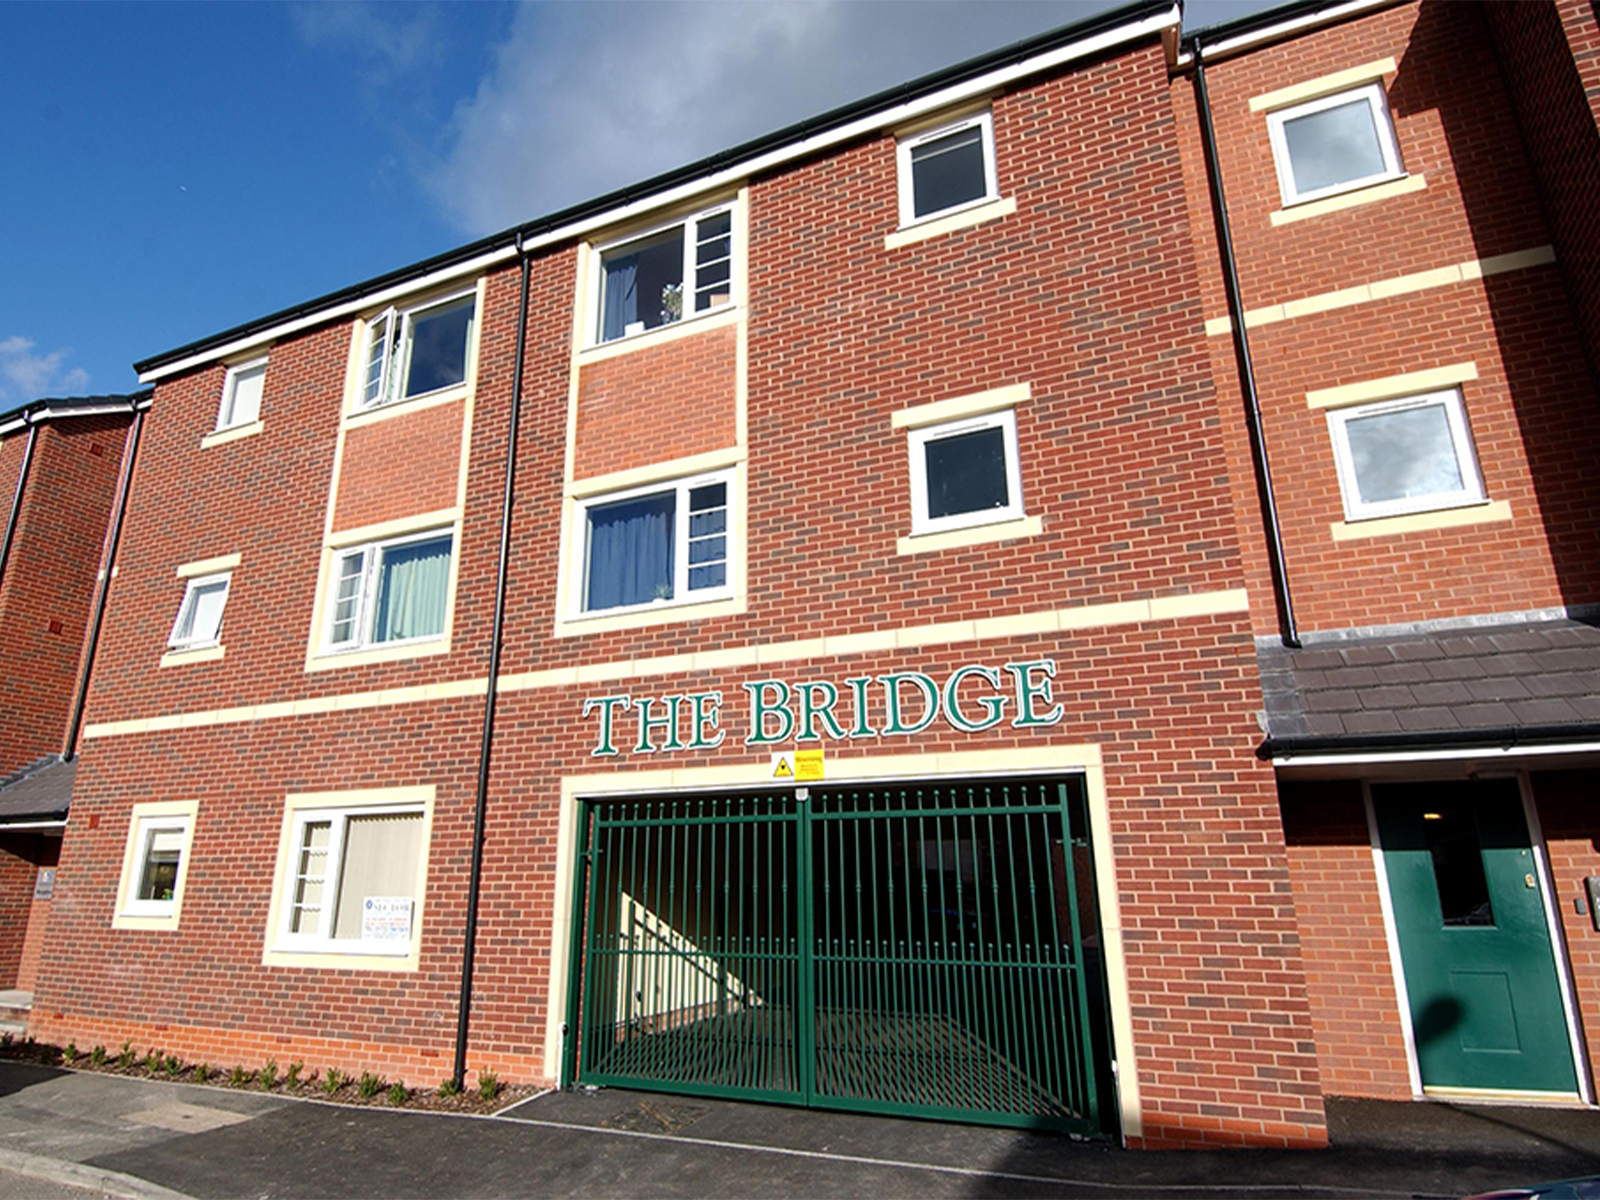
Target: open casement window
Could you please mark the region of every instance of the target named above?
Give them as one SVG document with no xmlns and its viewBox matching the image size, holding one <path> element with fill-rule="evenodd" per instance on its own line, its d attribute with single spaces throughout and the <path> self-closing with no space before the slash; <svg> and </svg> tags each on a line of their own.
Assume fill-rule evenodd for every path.
<svg viewBox="0 0 1600 1200">
<path fill-rule="evenodd" d="M 733 208 L 719 207 L 655 232 L 600 250 L 600 295 L 595 341 L 601 343 L 664 326 L 694 315 L 724 308 L 732 302 Z"/>
<path fill-rule="evenodd" d="M 1374 83 L 1269 113 L 1267 122 L 1284 205 L 1298 204 L 1404 176 L 1382 82 Z"/>
<path fill-rule="evenodd" d="M 125 880 L 121 915 L 136 917 L 171 917 L 176 911 L 184 857 L 188 846 L 191 818 L 186 815 L 146 816 L 136 819 L 132 833 L 134 848 L 130 862 L 131 876 Z"/>
<path fill-rule="evenodd" d="M 440 637 L 444 630 L 451 575 L 454 534 L 435 531 L 337 550 L 332 565 L 324 644 L 327 650 L 346 650 Z"/>
<path fill-rule="evenodd" d="M 730 513 L 733 473 L 728 471 L 588 499 L 579 505 L 577 534 L 583 567 L 577 580 L 576 613 L 623 612 L 658 606 L 687 604 L 730 597 L 731 526 Z"/>
<path fill-rule="evenodd" d="M 901 139 L 897 146 L 900 225 L 904 226 L 998 198 L 991 113 L 983 112 L 942 127 Z"/>
<path fill-rule="evenodd" d="M 217 645 L 231 581 L 231 573 L 190 578 L 167 646 L 175 650 L 187 650 Z"/>
<path fill-rule="evenodd" d="M 1486 497 L 1459 390 L 1452 389 L 1394 400 L 1329 410 L 1327 416 L 1347 520 L 1359 520 L 1457 507 L 1485 502 Z"/>
<path fill-rule="evenodd" d="M 265 357 L 231 367 L 226 372 L 222 399 L 220 404 L 216 428 L 220 431 L 253 423 L 259 418 L 267 360 Z"/>
<path fill-rule="evenodd" d="M 420 898 L 424 813 L 420 806 L 365 806 L 351 809 L 312 809 L 296 812 L 290 834 L 290 858 L 284 875 L 286 894 L 281 898 L 277 950 L 384 955 L 410 955 L 416 933 L 414 918 Z"/>
<path fill-rule="evenodd" d="M 1014 410 L 1005 410 L 912 429 L 908 433 L 913 524 L 912 535 L 947 531 L 1017 519 L 1024 516 Z"/>
<path fill-rule="evenodd" d="M 475 292 L 408 309 L 389 308 L 368 322 L 362 389 L 357 405 L 364 410 L 465 384 L 477 301 Z"/>
</svg>

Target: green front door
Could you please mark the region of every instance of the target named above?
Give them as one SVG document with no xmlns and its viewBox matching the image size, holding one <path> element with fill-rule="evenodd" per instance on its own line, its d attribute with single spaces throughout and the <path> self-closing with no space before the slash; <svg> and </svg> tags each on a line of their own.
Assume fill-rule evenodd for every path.
<svg viewBox="0 0 1600 1200">
<path fill-rule="evenodd" d="M 1500 779 L 1375 785 L 1372 794 L 1392 900 L 1422 1082 L 1425 1088 L 1498 1089 L 1576 1093 L 1577 1083 L 1543 900 L 1517 781 Z"/>
</svg>

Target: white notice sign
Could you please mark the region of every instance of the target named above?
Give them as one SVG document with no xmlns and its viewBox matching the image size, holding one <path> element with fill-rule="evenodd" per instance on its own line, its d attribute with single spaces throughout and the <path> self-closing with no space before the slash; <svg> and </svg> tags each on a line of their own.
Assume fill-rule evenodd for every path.
<svg viewBox="0 0 1600 1200">
<path fill-rule="evenodd" d="M 367 897 L 363 899 L 362 918 L 362 940 L 389 941 L 409 941 L 411 934 L 413 900 L 409 897 Z"/>
</svg>

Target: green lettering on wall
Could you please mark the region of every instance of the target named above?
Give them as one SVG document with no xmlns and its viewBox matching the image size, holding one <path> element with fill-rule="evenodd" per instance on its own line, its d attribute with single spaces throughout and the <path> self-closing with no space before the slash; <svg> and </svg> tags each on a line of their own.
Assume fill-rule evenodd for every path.
<svg viewBox="0 0 1600 1200">
<path fill-rule="evenodd" d="M 797 741 L 821 741 L 821 735 L 816 732 L 816 722 L 820 719 L 826 727 L 832 739 L 843 740 L 847 736 L 836 719 L 833 710 L 839 698 L 838 687 L 827 681 L 811 681 L 797 685 L 801 707 L 800 730 Z M 825 698 L 818 704 L 813 698 L 816 693 Z"/>
<path fill-rule="evenodd" d="M 1018 713 L 1011 723 L 1014 728 L 1040 727 L 1058 724 L 1063 718 L 1063 706 L 1053 701 L 1051 682 L 1056 672 L 1056 664 L 1051 658 L 1031 661 L 1006 663 L 1004 668 L 1015 677 Z M 1036 700 L 1053 707 L 1041 714 L 1034 709 Z M 1045 677 L 1037 681 L 1032 677 L 1035 671 L 1042 672 Z"/>
<path fill-rule="evenodd" d="M 620 706 L 625 712 L 630 705 L 631 697 L 627 694 L 585 699 L 582 714 L 585 719 L 593 709 L 597 708 L 601 711 L 600 736 L 595 749 L 591 751 L 591 756 L 615 756 L 618 752 L 613 744 L 614 712 Z"/>
<path fill-rule="evenodd" d="M 789 706 L 791 693 L 787 684 L 780 680 L 768 679 L 742 685 L 751 697 L 750 731 L 744 741 L 746 745 L 776 744 L 788 741 L 794 731 L 795 717 Z M 771 735 L 767 734 L 767 718 L 770 714 L 779 718 L 779 732 Z M 766 697 L 770 689 L 777 698 L 769 702 Z"/>
<path fill-rule="evenodd" d="M 963 732 L 979 732 L 997 726 L 1004 718 L 1004 711 L 1009 700 L 1005 695 L 980 695 L 976 701 L 985 711 L 985 716 L 975 721 L 963 713 L 959 705 L 958 689 L 963 681 L 970 677 L 981 678 L 998 692 L 1001 686 L 1000 670 L 991 667 L 968 665 L 960 668 L 949 677 L 943 690 L 943 705 L 946 719 L 956 729 Z"/>
<path fill-rule="evenodd" d="M 684 697 L 680 694 L 662 697 L 663 704 L 667 711 L 662 717 L 653 717 L 652 712 L 655 701 L 651 698 L 643 698 L 635 704 L 638 714 L 638 738 L 635 751 L 641 753 L 654 753 L 657 749 L 650 736 L 655 729 L 663 729 L 667 735 L 667 739 L 660 749 L 677 750 L 685 748 L 677 733 L 679 707 Z"/>
<path fill-rule="evenodd" d="M 919 672 L 898 672 L 879 676 L 878 681 L 884 688 L 886 714 L 884 735 L 911 735 L 926 729 L 940 713 L 940 700 L 938 688 L 930 677 Z M 900 690 L 901 683 L 909 683 L 922 694 L 924 709 L 916 724 L 904 724 Z"/>
<path fill-rule="evenodd" d="M 687 748 L 694 749 L 708 749 L 720 746 L 725 739 L 726 731 L 718 728 L 714 739 L 708 739 L 704 736 L 706 729 L 718 727 L 723 696 L 721 690 L 709 692 L 689 694 L 688 698 L 692 707 L 692 736 Z"/>
</svg>

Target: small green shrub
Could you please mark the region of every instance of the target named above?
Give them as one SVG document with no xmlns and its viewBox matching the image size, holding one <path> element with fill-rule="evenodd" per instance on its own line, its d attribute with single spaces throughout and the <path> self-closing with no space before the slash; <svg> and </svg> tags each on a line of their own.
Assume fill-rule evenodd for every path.
<svg viewBox="0 0 1600 1200">
<path fill-rule="evenodd" d="M 164 1055 L 162 1051 L 151 1048 L 139 1065 L 147 1074 L 156 1074 L 164 1065 Z"/>
<path fill-rule="evenodd" d="M 107 1056 L 107 1048 L 103 1045 L 97 1045 L 92 1048 L 90 1056 L 90 1064 L 97 1067 L 105 1063 Z"/>
<path fill-rule="evenodd" d="M 204 1084 L 211 1075 L 212 1069 L 208 1064 L 202 1062 L 196 1065 L 194 1072 L 194 1081 L 200 1084 Z"/>
<path fill-rule="evenodd" d="M 117 1065 L 124 1069 L 129 1069 L 134 1065 L 136 1054 L 131 1045 L 131 1041 L 124 1041 L 117 1057 Z"/>
<path fill-rule="evenodd" d="M 174 1078 L 178 1075 L 182 1068 L 182 1061 L 175 1055 L 168 1055 L 165 1060 L 163 1065 L 163 1069 L 168 1078 Z"/>
<path fill-rule="evenodd" d="M 461 1088 L 453 1078 L 446 1078 L 439 1086 L 436 1093 L 442 1098 L 451 1098 L 461 1093 Z"/>
<path fill-rule="evenodd" d="M 485 1070 L 479 1072 L 477 1083 L 479 1095 L 485 1101 L 493 1101 L 500 1090 L 502 1085 L 493 1073 Z"/>
<path fill-rule="evenodd" d="M 371 1072 L 363 1072 L 358 1084 L 358 1095 L 363 1099 L 370 1099 L 378 1094 L 384 1088 L 384 1082 L 381 1077 Z"/>
<path fill-rule="evenodd" d="M 64 1062 L 71 1063 L 77 1060 L 81 1053 L 74 1043 L 69 1042 L 63 1053 Z"/>
<path fill-rule="evenodd" d="M 300 1074 L 303 1069 L 304 1064 L 300 1062 L 295 1062 L 290 1064 L 285 1075 L 284 1083 L 287 1090 L 295 1090 L 300 1084 Z"/>
<path fill-rule="evenodd" d="M 271 1090 L 276 1082 L 279 1068 L 275 1060 L 269 1058 L 260 1071 L 258 1077 L 261 1090 Z"/>
<path fill-rule="evenodd" d="M 229 1081 L 230 1085 L 237 1088 L 246 1086 L 253 1074 L 245 1071 L 242 1065 L 236 1065 L 231 1069 Z"/>
<path fill-rule="evenodd" d="M 345 1078 L 337 1068 L 329 1067 L 323 1079 L 322 1086 L 323 1091 L 330 1095 L 338 1091 L 345 1081 Z"/>
<path fill-rule="evenodd" d="M 0 1034 L 0 1049 L 9 1050 L 13 1045 L 15 1040 L 13 1034 L 8 1031 Z"/>
<path fill-rule="evenodd" d="M 389 1103 L 393 1106 L 404 1106 L 410 1098 L 410 1091 L 402 1081 L 397 1081 L 389 1087 L 387 1095 Z"/>
</svg>

